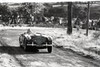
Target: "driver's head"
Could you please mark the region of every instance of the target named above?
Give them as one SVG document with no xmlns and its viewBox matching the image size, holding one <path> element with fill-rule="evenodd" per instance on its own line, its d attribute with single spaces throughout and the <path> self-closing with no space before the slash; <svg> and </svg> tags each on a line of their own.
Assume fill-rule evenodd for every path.
<svg viewBox="0 0 100 67">
<path fill-rule="evenodd" d="M 29 33 L 32 33 L 30 29 L 29 30 L 28 28 L 27 33 L 31 34 Z"/>
</svg>

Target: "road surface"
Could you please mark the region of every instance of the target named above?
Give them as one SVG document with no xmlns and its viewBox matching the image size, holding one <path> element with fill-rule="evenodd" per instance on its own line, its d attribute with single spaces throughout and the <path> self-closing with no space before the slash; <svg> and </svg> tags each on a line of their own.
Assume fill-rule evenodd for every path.
<svg viewBox="0 0 100 67">
<path fill-rule="evenodd" d="M 67 50 L 61 50 L 63 49 L 53 47 L 53 51 L 52 53 L 48 53 L 46 49 L 42 49 L 38 51 L 40 52 L 37 53 L 32 51 L 32 50 L 28 52 L 22 51 L 24 50 L 20 48 L 19 45 L 18 38 L 19 34 L 20 34 L 26 30 L 2 30 L 0 34 L 0 53 L 6 53 L 13 57 L 12 59 L 15 59 L 17 65 L 14 67 L 100 67 L 99 61 L 98 63 L 96 60 L 86 58 L 76 54 L 77 53 L 75 53 L 71 51 L 66 49 Z"/>
</svg>

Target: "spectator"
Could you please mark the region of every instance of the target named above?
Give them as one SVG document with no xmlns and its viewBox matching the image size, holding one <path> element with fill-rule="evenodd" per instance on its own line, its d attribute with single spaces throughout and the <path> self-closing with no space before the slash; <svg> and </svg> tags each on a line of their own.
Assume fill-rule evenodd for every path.
<svg viewBox="0 0 100 67">
<path fill-rule="evenodd" d="M 94 26 L 94 21 L 92 19 L 91 25 L 92 31 Z"/>
<path fill-rule="evenodd" d="M 77 29 L 77 31 L 79 31 L 80 25 L 80 19 L 78 17 L 76 21 L 75 20 L 75 25 Z"/>
</svg>

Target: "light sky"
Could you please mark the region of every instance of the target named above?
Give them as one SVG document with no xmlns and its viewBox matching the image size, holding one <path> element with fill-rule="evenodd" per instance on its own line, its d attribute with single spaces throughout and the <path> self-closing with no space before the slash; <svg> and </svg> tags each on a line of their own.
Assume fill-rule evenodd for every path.
<svg viewBox="0 0 100 67">
<path fill-rule="evenodd" d="M 83 2 L 90 1 L 100 1 L 98 0 L 0 0 L 1 4 L 3 2 L 18 2 L 16 3 L 25 2 L 67 2 L 71 1 L 74 2 L 79 1 Z"/>
</svg>

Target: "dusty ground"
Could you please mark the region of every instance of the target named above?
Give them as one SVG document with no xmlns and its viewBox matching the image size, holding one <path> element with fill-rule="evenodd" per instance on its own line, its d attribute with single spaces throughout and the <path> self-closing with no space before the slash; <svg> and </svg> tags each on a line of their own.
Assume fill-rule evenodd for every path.
<svg viewBox="0 0 100 67">
<path fill-rule="evenodd" d="M 93 39 L 92 35 L 90 35 L 87 37 L 84 35 L 85 31 L 86 30 L 82 30 L 82 33 L 81 31 L 77 32 L 78 31 L 74 30 L 76 32 L 72 32 L 75 33 L 69 36 L 66 33 L 66 29 L 56 28 L 41 28 L 35 27 L 31 28 L 32 32 L 35 33 L 41 33 L 45 35 L 53 37 L 52 38 L 54 43 L 52 44 L 55 46 L 61 46 L 66 49 L 58 48 L 53 47 L 53 52 L 48 54 L 46 49 L 39 50 L 39 52 L 37 53 L 32 52 L 34 51 L 26 52 L 24 51 L 19 47 L 18 38 L 19 35 L 27 30 L 29 28 L 25 29 L 27 28 L 10 28 L 4 27 L 6 28 L 0 28 L 1 29 L 0 38 L 0 67 L 100 67 L 99 61 L 93 59 L 89 59 L 81 56 L 81 55 L 79 55 L 72 51 L 80 52 L 78 53 L 84 53 L 83 55 L 87 55 L 86 53 L 90 52 L 86 49 L 84 48 L 87 48 L 86 45 L 87 44 L 89 48 L 91 47 L 89 43 L 88 45 L 87 43 L 93 42 L 92 43 L 92 47 L 94 47 L 94 41 L 98 41 L 96 40 L 91 41 L 91 39 Z M 90 31 L 88 32 L 92 34 L 95 31 Z M 97 48 L 99 46 L 99 42 L 95 47 Z M 73 51 L 69 50 L 69 48 L 73 50 Z M 99 56 L 96 54 L 95 52 L 96 56 Z M 94 55 L 94 54 L 95 53 L 91 54 Z M 78 34 L 80 35 L 77 35 Z M 54 44 L 55 43 L 57 44 Z"/>
</svg>

